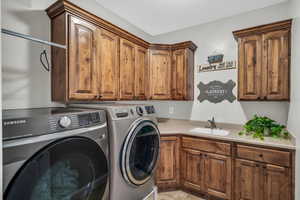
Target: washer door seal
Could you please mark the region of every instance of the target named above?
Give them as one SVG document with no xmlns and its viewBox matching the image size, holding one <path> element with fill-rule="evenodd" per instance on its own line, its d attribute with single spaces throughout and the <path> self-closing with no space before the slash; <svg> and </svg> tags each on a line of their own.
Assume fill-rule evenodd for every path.
<svg viewBox="0 0 300 200">
<path fill-rule="evenodd" d="M 121 168 L 123 176 L 127 182 L 133 185 L 138 186 L 145 184 L 152 176 L 156 166 L 159 155 L 160 139 L 160 134 L 158 129 L 156 125 L 152 121 L 144 119 L 140 119 L 135 121 L 131 127 L 123 146 L 121 161 Z"/>
</svg>

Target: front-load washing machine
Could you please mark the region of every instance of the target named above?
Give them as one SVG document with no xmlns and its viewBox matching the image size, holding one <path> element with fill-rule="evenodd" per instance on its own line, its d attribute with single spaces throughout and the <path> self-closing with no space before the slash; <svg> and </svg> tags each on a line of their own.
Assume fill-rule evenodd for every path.
<svg viewBox="0 0 300 200">
<path fill-rule="evenodd" d="M 106 118 L 106 112 L 101 110 L 58 108 L 38 108 L 40 109 L 6 110 L 3 111 L 3 168 L 4 200 L 109 200 L 109 189 L 108 134 Z"/>
<path fill-rule="evenodd" d="M 111 200 L 141 200 L 145 198 L 155 190 L 153 175 L 155 170 L 159 155 L 160 139 L 160 133 L 157 127 L 157 121 L 154 107 L 150 105 L 133 105 L 113 103 L 111 104 L 78 104 L 75 106 L 103 109 L 107 111 L 110 140 L 111 169 L 110 194 Z"/>
</svg>

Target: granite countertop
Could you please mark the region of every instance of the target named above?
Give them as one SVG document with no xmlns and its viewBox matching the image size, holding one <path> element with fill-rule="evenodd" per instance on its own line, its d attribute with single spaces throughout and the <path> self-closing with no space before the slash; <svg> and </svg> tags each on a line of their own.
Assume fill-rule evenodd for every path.
<svg viewBox="0 0 300 200">
<path fill-rule="evenodd" d="M 252 136 L 240 136 L 238 133 L 243 129 L 241 125 L 229 124 L 221 123 L 217 123 L 218 128 L 224 129 L 230 132 L 227 136 L 223 136 L 190 132 L 191 129 L 200 127 L 204 128 L 207 124 L 206 122 L 186 120 L 170 119 L 164 119 L 160 118 L 162 119 L 158 119 L 158 127 L 162 135 L 182 134 L 189 136 L 195 136 L 207 138 L 224 140 L 229 141 L 245 143 L 250 144 L 267 146 L 295 150 L 296 148 L 295 138 L 292 135 L 291 139 L 276 139 L 267 137 L 263 140 L 257 139 L 252 138 Z"/>
</svg>

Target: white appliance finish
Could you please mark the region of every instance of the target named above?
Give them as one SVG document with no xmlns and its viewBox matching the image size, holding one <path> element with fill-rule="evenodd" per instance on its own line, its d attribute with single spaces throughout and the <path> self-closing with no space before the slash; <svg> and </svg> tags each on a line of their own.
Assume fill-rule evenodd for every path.
<svg viewBox="0 0 300 200">
<path fill-rule="evenodd" d="M 152 194 L 157 192 L 155 188 L 153 174 L 155 170 L 159 154 L 159 138 L 160 134 L 158 129 L 155 111 L 153 106 L 145 105 L 133 105 L 113 103 L 111 104 L 82 104 L 72 105 L 72 106 L 106 110 L 109 130 L 110 154 L 111 159 L 110 160 L 111 171 L 110 178 L 110 200 L 141 200 L 148 197 Z M 143 169 L 139 171 L 138 175 L 134 175 L 133 168 L 138 170 L 142 168 L 149 171 L 143 174 Z M 157 194 L 153 194 L 154 198 Z M 145 141 L 150 141 L 149 143 Z"/>
</svg>

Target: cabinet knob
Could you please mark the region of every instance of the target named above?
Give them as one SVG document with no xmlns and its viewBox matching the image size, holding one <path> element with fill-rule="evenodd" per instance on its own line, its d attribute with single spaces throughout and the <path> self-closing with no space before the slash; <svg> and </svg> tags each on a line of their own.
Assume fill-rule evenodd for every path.
<svg viewBox="0 0 300 200">
<path fill-rule="evenodd" d="M 263 156 L 263 154 L 261 154 L 258 156 L 262 158 Z"/>
</svg>

